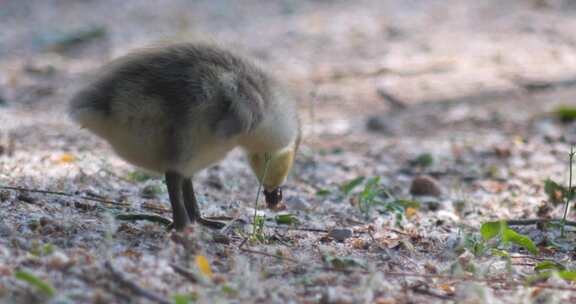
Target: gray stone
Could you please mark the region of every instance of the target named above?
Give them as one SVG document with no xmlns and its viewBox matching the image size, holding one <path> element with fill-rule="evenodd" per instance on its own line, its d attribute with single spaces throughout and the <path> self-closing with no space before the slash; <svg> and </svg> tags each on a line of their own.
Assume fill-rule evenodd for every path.
<svg viewBox="0 0 576 304">
<path fill-rule="evenodd" d="M 353 234 L 351 229 L 343 228 L 334 228 L 336 229 L 332 229 L 328 234 L 328 236 L 336 240 L 341 242 L 352 236 L 352 234 Z"/>
</svg>

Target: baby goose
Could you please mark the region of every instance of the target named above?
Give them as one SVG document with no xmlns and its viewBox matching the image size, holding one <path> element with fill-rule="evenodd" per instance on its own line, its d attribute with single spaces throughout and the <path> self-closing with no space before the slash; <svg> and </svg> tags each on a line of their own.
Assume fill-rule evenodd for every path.
<svg viewBox="0 0 576 304">
<path fill-rule="evenodd" d="M 275 205 L 281 198 L 280 187 L 284 182 L 291 168 L 300 141 L 300 126 L 295 102 L 277 81 L 252 63 L 228 51 L 212 46 L 187 43 L 148 49 L 119 58 L 103 69 L 95 81 L 76 95 L 70 103 L 70 116 L 79 124 L 107 141 L 121 158 L 138 167 L 165 175 L 173 216 L 173 228 L 181 230 L 189 224 L 196 222 L 215 228 L 222 228 L 223 224 L 202 218 L 196 201 L 192 180 L 194 174 L 225 157 L 227 153 L 238 146 L 245 150 L 252 170 L 263 185 L 268 206 Z M 265 171 L 267 163 L 266 177 L 262 180 Z"/>
</svg>

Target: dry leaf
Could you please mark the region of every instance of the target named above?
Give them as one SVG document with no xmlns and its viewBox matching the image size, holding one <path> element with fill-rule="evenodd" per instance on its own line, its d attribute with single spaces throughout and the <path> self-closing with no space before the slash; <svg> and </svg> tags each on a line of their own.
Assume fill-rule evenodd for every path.
<svg viewBox="0 0 576 304">
<path fill-rule="evenodd" d="M 405 209 L 406 217 L 409 219 L 411 219 L 415 214 L 416 216 L 417 210 L 416 208 L 409 207 Z"/>
<path fill-rule="evenodd" d="M 545 289 L 543 289 L 545 288 L 535 287 L 532 292 L 531 295 L 532 298 L 536 298 L 540 296 Z"/>
<path fill-rule="evenodd" d="M 141 257 L 142 255 L 142 253 L 135 250 L 129 249 L 120 253 L 120 255 L 125 257 L 133 259 L 137 259 Z"/>
<path fill-rule="evenodd" d="M 56 161 L 56 163 L 61 164 L 71 163 L 76 161 L 76 157 L 74 155 L 67 153 L 63 153 Z"/>
<path fill-rule="evenodd" d="M 198 255 L 195 257 L 195 261 L 197 266 L 202 273 L 209 278 L 211 278 L 213 274 L 209 263 L 206 257 L 202 255 Z"/>
<path fill-rule="evenodd" d="M 447 293 L 452 294 L 455 292 L 455 286 L 454 288 L 453 284 L 438 284 L 440 285 L 436 285 L 435 287 L 442 290 Z"/>
<path fill-rule="evenodd" d="M 350 241 L 351 244 L 354 249 L 368 249 L 369 247 L 369 243 L 360 238 L 352 238 Z"/>
</svg>

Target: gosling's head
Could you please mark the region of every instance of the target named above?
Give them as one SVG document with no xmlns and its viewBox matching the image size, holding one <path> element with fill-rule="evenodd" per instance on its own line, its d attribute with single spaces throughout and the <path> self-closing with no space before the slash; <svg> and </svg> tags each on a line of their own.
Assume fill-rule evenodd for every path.
<svg viewBox="0 0 576 304">
<path fill-rule="evenodd" d="M 299 136 L 296 141 L 290 145 L 282 149 L 271 152 L 249 152 L 248 156 L 251 167 L 258 179 L 263 184 L 265 198 L 268 208 L 274 209 L 282 200 L 282 192 L 281 187 L 289 174 L 292 167 L 294 159 L 298 149 L 299 143 Z"/>
</svg>

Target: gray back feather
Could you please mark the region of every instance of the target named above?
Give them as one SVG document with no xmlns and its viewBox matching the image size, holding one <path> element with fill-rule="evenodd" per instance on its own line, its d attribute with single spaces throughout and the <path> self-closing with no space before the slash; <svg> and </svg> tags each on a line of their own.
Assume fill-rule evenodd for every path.
<svg viewBox="0 0 576 304">
<path fill-rule="evenodd" d="M 77 94 L 71 102 L 71 113 L 86 110 L 99 113 L 104 118 L 122 119 L 116 116 L 115 109 L 123 107 L 123 100 L 131 98 L 130 107 L 148 107 L 147 102 L 156 102 L 163 113 L 156 114 L 170 119 L 172 127 L 186 123 L 199 112 L 203 114 L 202 121 L 210 123 L 210 127 L 217 136 L 229 137 L 252 130 L 261 121 L 271 95 L 270 91 L 271 79 L 257 67 L 244 59 L 224 50 L 210 46 L 184 43 L 166 47 L 150 49 L 118 59 L 105 68 L 92 85 Z"/>
</svg>

